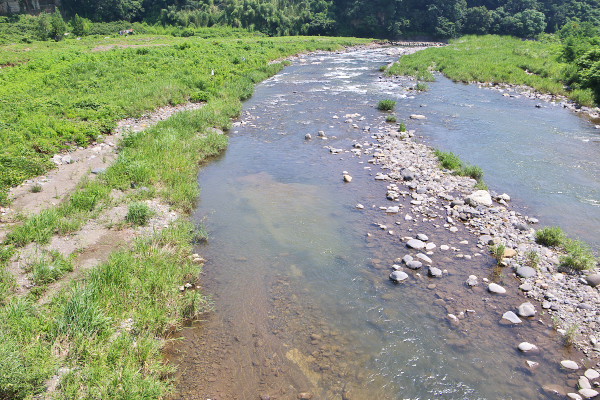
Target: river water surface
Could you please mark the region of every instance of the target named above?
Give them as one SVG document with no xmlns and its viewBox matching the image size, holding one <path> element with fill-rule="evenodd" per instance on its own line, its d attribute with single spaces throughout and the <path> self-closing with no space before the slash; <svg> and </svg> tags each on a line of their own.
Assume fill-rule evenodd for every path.
<svg viewBox="0 0 600 400">
<path fill-rule="evenodd" d="M 515 328 L 499 324 L 501 314 L 526 300 L 519 295 L 491 299 L 484 290 L 466 290 L 464 283 L 469 274 L 494 277 L 506 285 L 515 285 L 512 277 L 494 273 L 489 255 L 471 244 L 462 246 L 463 251 L 481 255 L 470 262 L 434 255 L 437 265 L 450 271 L 436 286 L 420 276 L 406 284 L 394 285 L 387 280 L 393 260 L 407 253 L 397 236 L 411 234 L 419 225 L 405 223 L 400 216 L 382 218 L 378 206 L 387 205 L 385 184 L 372 179 L 378 168 L 348 153 L 331 154 L 325 146 L 350 149 L 353 142 L 371 141 L 367 124 L 373 133 L 386 117 L 373 107 L 383 98 L 398 99 L 397 114 L 428 141 L 484 168 L 491 188 L 506 192 L 544 222 L 559 223 L 584 236 L 598 226 L 598 137 L 590 124 L 559 108 L 536 109 L 532 100 L 505 98 L 495 92 L 452 83 L 441 77 L 428 93 L 413 95 L 410 81 L 389 82 L 380 78 L 379 67 L 397 58 L 393 49 L 370 49 L 341 54 L 320 54 L 305 57 L 256 88 L 255 96 L 244 104 L 243 124 L 232 129 L 228 152 L 204 168 L 199 177 L 202 192 L 195 218 L 206 225 L 211 239 L 198 249 L 208 261 L 204 269 L 203 290 L 213 297 L 216 311 L 203 322 L 185 330 L 177 361 L 182 367 L 178 378 L 181 399 L 293 399 L 303 392 L 311 392 L 315 399 L 548 399 L 542 385 L 564 384 L 571 377 L 557 367 L 560 360 L 574 355 L 561 346 L 548 323 L 534 320 Z M 445 230 L 430 226 L 421 228 L 438 244 L 473 238 L 461 230 L 451 239 Z M 447 312 L 476 311 L 457 327 L 447 322 Z M 525 339 L 544 350 L 524 357 L 515 347 Z M 393 224 L 398 221 L 396 237 L 379 229 L 373 222 Z M 423 123 L 406 120 L 412 112 L 429 116 Z M 351 184 L 343 184 L 341 171 L 348 171 L 354 178 Z M 534 371 L 526 366 L 527 359 L 540 364 Z M 316 137 L 319 130 L 325 131 L 328 141 Z M 355 209 L 357 202 L 367 206 L 363 211 Z M 308 132 L 314 139 L 303 140 Z"/>
</svg>

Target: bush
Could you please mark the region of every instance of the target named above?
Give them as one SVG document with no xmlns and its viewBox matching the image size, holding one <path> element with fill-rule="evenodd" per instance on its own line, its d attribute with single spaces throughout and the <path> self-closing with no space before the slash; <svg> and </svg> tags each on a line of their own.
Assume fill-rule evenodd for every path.
<svg viewBox="0 0 600 400">
<path fill-rule="evenodd" d="M 482 179 L 483 175 L 483 171 L 481 167 L 477 166 L 469 165 L 465 165 L 467 166 L 462 166 L 458 174 L 462 176 L 468 176 L 479 181 L 480 180 Z"/>
<path fill-rule="evenodd" d="M 153 213 L 149 206 L 147 204 L 139 202 L 134 203 L 130 204 L 126 218 L 126 221 L 135 225 L 142 226 L 147 224 Z"/>
<path fill-rule="evenodd" d="M 406 132 L 407 130 L 406 124 L 403 122 L 402 121 L 399 125 L 399 132 Z"/>
<path fill-rule="evenodd" d="M 397 117 L 394 115 L 388 115 L 386 118 L 386 122 L 390 123 L 394 123 L 397 122 Z"/>
<path fill-rule="evenodd" d="M 562 246 L 566 240 L 566 236 L 563 230 L 559 227 L 546 227 L 537 231 L 535 237 L 536 242 L 541 245 L 549 247 L 558 246 Z"/>
<path fill-rule="evenodd" d="M 564 243 L 564 248 L 567 254 L 560 257 L 561 266 L 578 271 L 594 269 L 597 266 L 597 260 L 588 244 L 578 240 L 569 240 Z"/>
<path fill-rule="evenodd" d="M 393 111 L 396 105 L 396 101 L 395 101 L 387 99 L 385 100 L 381 100 L 378 104 L 377 108 L 382 111 Z"/>
<path fill-rule="evenodd" d="M 426 91 L 430 88 L 429 87 L 426 83 L 418 82 L 415 88 L 418 91 Z"/>
<path fill-rule="evenodd" d="M 438 158 L 442 167 L 446 169 L 452 170 L 454 171 L 459 170 L 462 166 L 462 161 L 458 156 L 451 152 L 443 152 L 439 150 L 435 150 L 435 154 Z"/>
</svg>

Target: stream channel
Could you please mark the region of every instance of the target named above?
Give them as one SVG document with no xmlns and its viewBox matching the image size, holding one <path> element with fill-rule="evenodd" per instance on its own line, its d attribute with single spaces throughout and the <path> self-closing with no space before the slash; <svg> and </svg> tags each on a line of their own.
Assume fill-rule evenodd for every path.
<svg viewBox="0 0 600 400">
<path fill-rule="evenodd" d="M 556 106 L 536 109 L 534 100 L 507 98 L 497 92 L 453 83 L 441 76 L 428 93 L 416 94 L 408 89 L 415 83 L 405 79 L 383 80 L 378 68 L 398 58 L 399 48 L 316 54 L 300 58 L 278 75 L 258 85 L 254 96 L 246 102 L 240 122 L 231 130 L 228 151 L 203 169 L 198 179 L 203 192 L 194 219 L 206 225 L 210 241 L 197 249 L 207 260 L 202 277 L 203 291 L 214 300 L 215 311 L 181 332 L 184 339 L 171 350 L 171 358 L 178 366 L 178 399 L 292 399 L 301 398 L 326 399 L 548 399 L 547 385 L 572 386 L 575 376 L 559 369 L 560 360 L 578 355 L 562 345 L 546 315 L 518 327 L 499 324 L 501 313 L 527 300 L 519 293 L 491 299 L 485 289 L 467 290 L 464 283 L 469 274 L 491 277 L 494 263 L 486 250 L 475 247 L 476 239 L 463 229 L 451 236 L 447 230 L 406 222 L 398 215 L 395 236 L 381 230 L 374 224 L 383 221 L 379 207 L 389 205 L 385 197 L 387 183 L 372 179 L 379 167 L 349 153 L 331 154 L 325 145 L 349 150 L 354 141 L 368 141 L 386 117 L 373 106 L 384 97 L 398 100 L 397 116 L 438 148 L 456 152 L 469 162 L 482 166 L 492 189 L 512 195 L 516 203 L 543 223 L 559 223 L 573 233 L 599 242 L 593 235 L 599 225 L 599 136 L 590 123 Z M 437 265 L 450 273 L 433 286 L 426 275 L 397 286 L 387 279 L 394 259 L 408 253 L 398 237 L 423 232 L 439 245 L 470 241 L 461 250 L 480 255 L 469 261 L 435 255 Z M 449 323 L 446 313 L 472 309 L 475 316 L 457 326 Z M 515 348 L 522 341 L 534 342 L 542 351 L 525 355 Z M 513 277 L 500 275 L 502 285 L 518 285 Z M 408 121 L 411 113 L 428 115 L 425 121 Z M 342 181 L 342 170 L 353 176 L 351 184 Z M 540 364 L 536 369 L 527 368 L 526 359 Z M 358 128 L 344 122 L 351 113 Z M 316 137 L 322 129 L 329 140 Z M 367 206 L 357 211 L 357 202 Z M 371 133 L 362 129 L 369 124 Z"/>
</svg>

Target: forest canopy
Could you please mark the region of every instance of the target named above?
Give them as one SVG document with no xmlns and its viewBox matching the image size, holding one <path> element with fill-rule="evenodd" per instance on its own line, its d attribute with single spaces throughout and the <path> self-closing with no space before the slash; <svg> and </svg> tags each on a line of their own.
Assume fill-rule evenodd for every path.
<svg viewBox="0 0 600 400">
<path fill-rule="evenodd" d="M 336 34 L 368 37 L 391 38 L 411 36 L 422 36 L 443 38 L 454 37 L 464 34 L 507 34 L 522 37 L 533 37 L 544 32 L 555 32 L 572 19 L 600 26 L 600 0 L 215 0 L 62 0 L 62 11 L 68 19 L 77 15 L 95 22 L 107 22 L 120 20 L 177 25 L 183 27 L 203 27 L 217 25 L 227 25 L 260 31 L 269 35 L 293 35 L 297 34 L 328 35 Z"/>
</svg>

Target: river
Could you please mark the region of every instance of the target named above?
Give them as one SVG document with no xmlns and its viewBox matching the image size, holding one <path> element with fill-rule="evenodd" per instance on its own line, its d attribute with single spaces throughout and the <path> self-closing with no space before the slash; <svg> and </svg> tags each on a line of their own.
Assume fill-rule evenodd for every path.
<svg viewBox="0 0 600 400">
<path fill-rule="evenodd" d="M 257 86 L 255 95 L 245 103 L 241 122 L 230 133 L 230 145 L 225 154 L 202 169 L 199 180 L 202 192 L 194 220 L 205 224 L 211 238 L 197 250 L 207 259 L 202 278 L 204 291 L 212 297 L 216 311 L 182 332 L 185 339 L 171 354 L 180 367 L 177 387 L 181 399 L 288 399 L 310 397 L 317 399 L 547 399 L 542 385 L 564 384 L 574 377 L 560 370 L 558 362 L 574 354 L 561 345 L 547 317 L 517 327 L 498 324 L 501 313 L 525 300 L 519 295 L 493 299 L 481 290 L 464 290 L 467 275 L 494 276 L 493 260 L 463 231 L 455 239 L 471 240 L 462 250 L 480 255 L 475 263 L 440 256 L 439 261 L 450 274 L 433 286 L 423 277 L 403 285 L 393 285 L 387 278 L 393 260 L 407 251 L 375 224 L 385 203 L 386 184 L 372 179 L 379 168 L 348 153 L 332 154 L 327 146 L 349 150 L 354 142 L 368 141 L 386 116 L 374 107 L 384 97 L 398 100 L 397 115 L 428 142 L 483 167 L 492 190 L 509 193 L 518 204 L 545 223 L 557 223 L 589 240 L 592 222 L 598 221 L 598 137 L 591 124 L 557 107 L 536 109 L 533 100 L 506 98 L 497 93 L 440 79 L 426 93 L 414 94 L 412 81 L 382 79 L 378 68 L 398 57 L 394 49 L 372 49 L 336 54 L 316 54 L 299 59 L 279 74 Z M 475 317 L 457 327 L 446 320 L 448 311 L 473 309 Z M 421 228 L 439 244 L 452 240 L 443 229 Z M 524 340 L 537 344 L 543 351 L 522 355 L 515 346 Z M 398 217 L 397 230 L 411 232 L 416 225 L 405 225 Z M 426 114 L 426 121 L 408 121 L 408 114 Z M 341 178 L 344 170 L 353 176 L 353 182 L 345 185 Z M 500 274 L 500 283 L 516 285 L 512 277 Z M 536 370 L 527 367 L 527 360 L 539 363 Z M 327 141 L 318 137 L 317 131 L 324 131 Z M 558 153 L 561 158 L 554 164 L 552 157 Z M 357 211 L 357 202 L 367 206 Z"/>
</svg>

